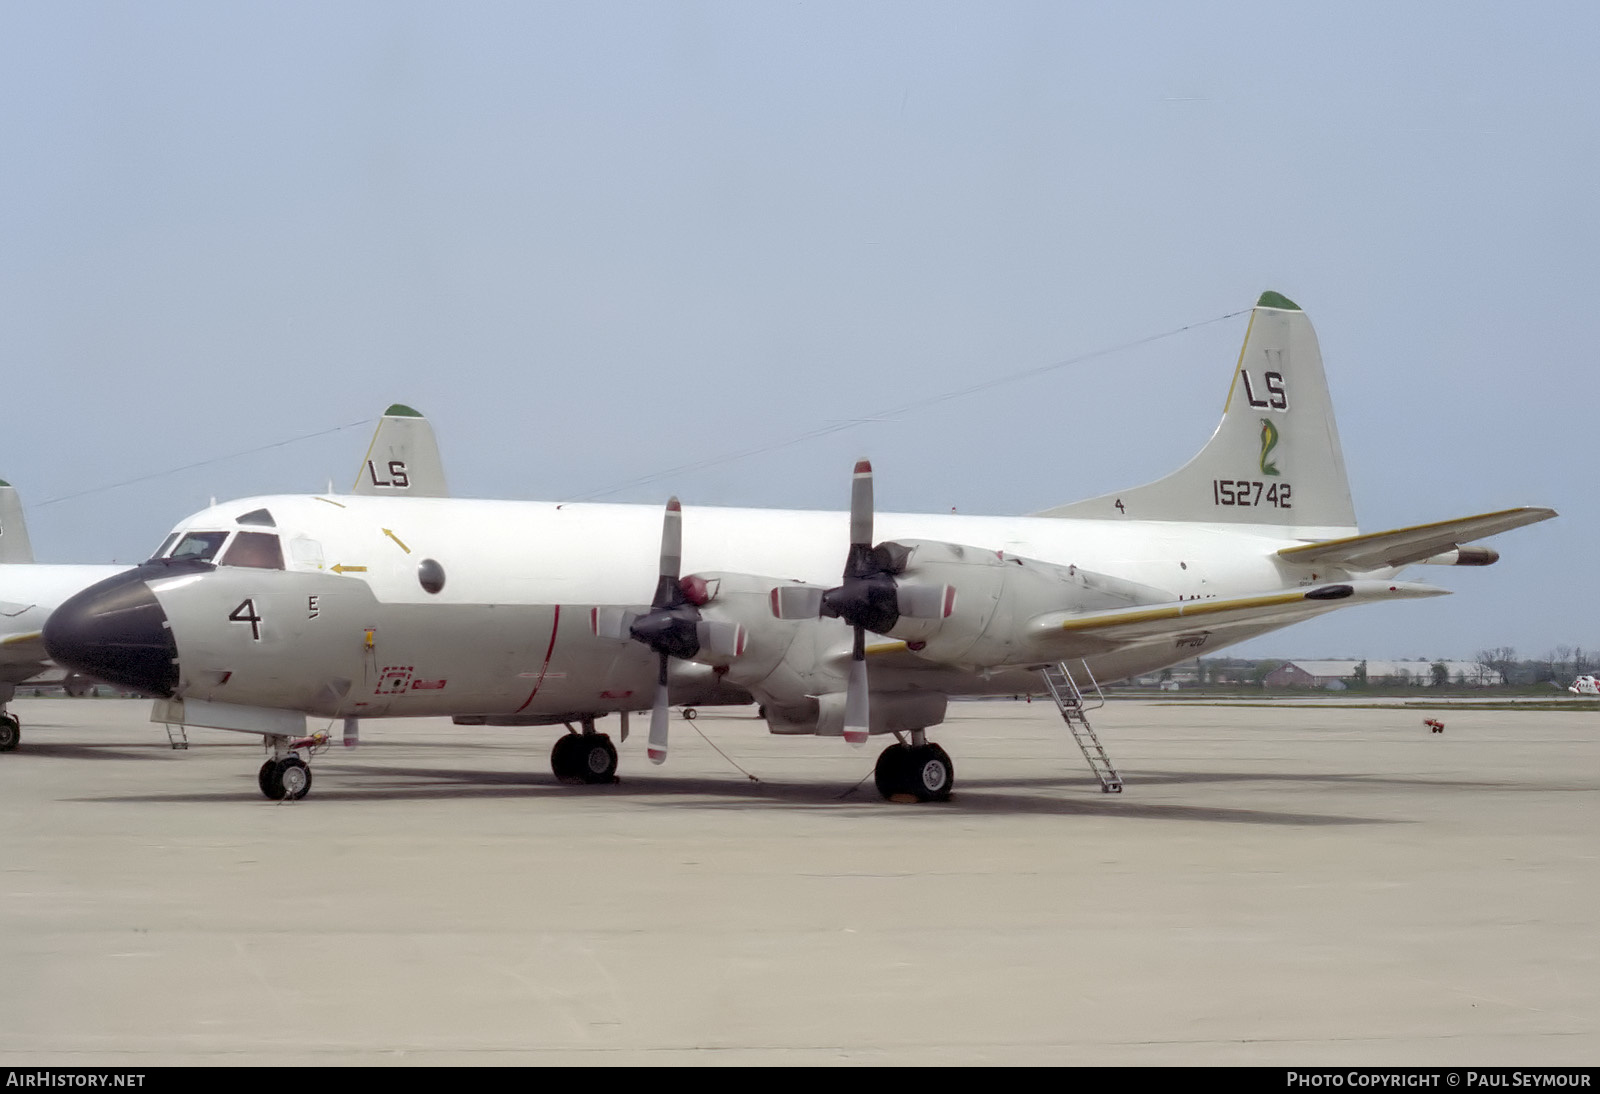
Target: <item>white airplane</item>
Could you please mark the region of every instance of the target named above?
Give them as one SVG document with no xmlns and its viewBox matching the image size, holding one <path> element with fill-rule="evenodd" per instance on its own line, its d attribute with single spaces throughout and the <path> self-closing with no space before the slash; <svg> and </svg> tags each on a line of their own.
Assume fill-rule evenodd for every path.
<svg viewBox="0 0 1600 1094">
<path fill-rule="evenodd" d="M 635 506 L 399 497 L 271 496 L 217 505 L 180 522 L 158 557 L 75 597 L 52 616 L 44 640 L 57 661 L 156 697 L 152 720 L 262 734 L 270 752 L 259 779 L 268 798 L 301 798 L 311 787 L 307 755 L 326 735 L 305 736 L 306 721 L 450 714 L 463 724 L 568 725 L 551 756 L 562 781 L 612 781 L 617 753 L 595 718 L 651 709 L 650 759 L 667 757 L 667 705 L 758 700 L 772 733 L 837 735 L 858 743 L 871 734 L 897 734 L 878 760 L 877 783 L 885 797 L 947 798 L 954 781 L 951 759 L 924 731 L 944 720 L 948 696 L 1033 692 L 1068 660 L 1106 681 L 1149 672 L 1343 606 L 1443 595 L 1445 590 L 1395 579 L 1412 562 L 1484 566 L 1499 556 L 1468 541 L 1555 516 L 1551 509 L 1521 508 L 1366 535 L 1358 531 L 1316 337 L 1304 312 L 1283 296 L 1266 292 L 1254 308 L 1219 429 L 1192 462 L 1158 482 L 1024 517 L 873 514 L 871 467 L 857 465 L 849 513 L 772 510 Z"/>
<path fill-rule="evenodd" d="M 43 624 L 57 606 L 75 594 L 107 578 L 127 571 L 129 567 L 112 565 L 35 564 L 19 498 L 11 485 L 0 481 L 0 752 L 16 750 L 21 738 L 20 719 L 5 709 L 19 685 L 48 670 L 51 664 L 42 639 Z M 353 493 L 377 496 L 441 497 L 447 494 L 441 461 L 430 424 L 412 408 L 397 404 L 384 412 L 356 480 Z M 156 554 L 167 555 L 174 542 L 170 538 Z"/>
<path fill-rule="evenodd" d="M 1600 679 L 1593 675 L 1579 675 L 1568 689 L 1573 695 L 1600 695 Z"/>
<path fill-rule="evenodd" d="M 18 686 L 50 668 L 41 635 L 43 623 L 55 606 L 92 585 L 127 569 L 120 566 L 73 565 L 45 565 L 35 563 L 20 501 L 15 488 L 0 480 L 0 753 L 16 750 L 21 738 L 20 720 L 6 709 Z"/>
</svg>

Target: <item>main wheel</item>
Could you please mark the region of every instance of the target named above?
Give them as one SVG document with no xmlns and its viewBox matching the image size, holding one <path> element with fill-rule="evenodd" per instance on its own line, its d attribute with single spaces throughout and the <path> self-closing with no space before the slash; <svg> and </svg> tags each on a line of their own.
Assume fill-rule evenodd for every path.
<svg viewBox="0 0 1600 1094">
<path fill-rule="evenodd" d="M 582 743 L 577 752 L 580 762 L 579 774 L 583 782 L 590 784 L 608 784 L 614 782 L 618 761 L 617 752 L 609 737 L 604 734 L 586 734 L 576 739 Z"/>
<path fill-rule="evenodd" d="M 20 741 L 20 720 L 12 714 L 0 714 L 0 752 L 8 752 L 16 749 Z"/>
<path fill-rule="evenodd" d="M 935 743 L 916 746 L 897 744 L 887 747 L 880 755 L 875 770 L 875 781 L 881 795 L 887 800 L 928 802 L 948 800 L 952 792 L 954 779 L 953 763 L 947 753 Z"/>
<path fill-rule="evenodd" d="M 277 762 L 274 778 L 276 786 L 280 789 L 279 800 L 301 800 L 309 793 L 312 780 L 312 774 L 310 768 L 296 756 L 291 755 Z"/>
<path fill-rule="evenodd" d="M 927 744 L 909 749 L 908 766 L 910 792 L 920 801 L 948 801 L 953 789 L 954 777 L 953 764 L 947 753 L 938 744 Z"/>
</svg>

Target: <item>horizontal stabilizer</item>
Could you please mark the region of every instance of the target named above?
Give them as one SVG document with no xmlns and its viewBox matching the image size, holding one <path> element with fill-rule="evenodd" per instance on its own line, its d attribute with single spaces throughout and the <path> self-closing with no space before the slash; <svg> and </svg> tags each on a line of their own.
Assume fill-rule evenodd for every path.
<svg viewBox="0 0 1600 1094">
<path fill-rule="evenodd" d="M 1356 570 L 1367 570 L 1408 565 L 1451 551 L 1468 542 L 1557 516 L 1552 508 L 1522 507 L 1513 509 L 1394 530 L 1323 541 L 1279 550 L 1278 555 L 1295 564 L 1336 565 Z"/>
</svg>

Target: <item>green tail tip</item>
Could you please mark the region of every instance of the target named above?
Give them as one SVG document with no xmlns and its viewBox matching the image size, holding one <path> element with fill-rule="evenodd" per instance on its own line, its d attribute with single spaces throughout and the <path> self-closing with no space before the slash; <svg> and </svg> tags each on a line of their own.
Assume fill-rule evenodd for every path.
<svg viewBox="0 0 1600 1094">
<path fill-rule="evenodd" d="M 1284 310 L 1300 311 L 1299 306 L 1281 294 L 1270 290 L 1262 293 L 1255 307 L 1269 307 Z"/>
<path fill-rule="evenodd" d="M 414 409 L 403 404 L 392 404 L 384 413 L 384 417 L 411 417 L 420 418 L 424 417 L 421 413 Z"/>
</svg>

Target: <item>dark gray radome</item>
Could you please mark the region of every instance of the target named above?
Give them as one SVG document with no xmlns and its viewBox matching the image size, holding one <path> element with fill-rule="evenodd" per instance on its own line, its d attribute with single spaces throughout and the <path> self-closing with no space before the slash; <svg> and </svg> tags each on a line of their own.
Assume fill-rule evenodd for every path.
<svg viewBox="0 0 1600 1094">
<path fill-rule="evenodd" d="M 69 598 L 50 615 L 43 630 L 43 642 L 52 659 L 62 666 L 106 682 L 153 696 L 172 697 L 178 681 L 177 649 L 164 612 L 149 587 L 148 580 L 182 573 L 212 570 L 210 563 L 155 561 L 104 580 Z"/>
</svg>

